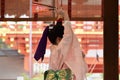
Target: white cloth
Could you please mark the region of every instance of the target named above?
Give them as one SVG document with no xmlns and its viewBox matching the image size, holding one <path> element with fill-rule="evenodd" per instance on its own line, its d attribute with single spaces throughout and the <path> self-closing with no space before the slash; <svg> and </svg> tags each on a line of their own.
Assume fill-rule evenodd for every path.
<svg viewBox="0 0 120 80">
<path fill-rule="evenodd" d="M 64 24 L 64 34 L 62 39 L 58 45 L 59 46 L 53 45 L 52 44 L 50 51 L 51 49 L 50 62 L 50 69 L 57 70 L 65 68 L 70 68 L 75 76 L 77 78 L 74 80 L 84 80 L 86 77 L 87 69 L 87 65 L 82 55 L 82 50 L 80 49 L 80 45 L 77 38 L 76 37 L 72 30 L 70 21 L 65 21 Z M 64 64 L 66 65 L 63 65 Z"/>
</svg>

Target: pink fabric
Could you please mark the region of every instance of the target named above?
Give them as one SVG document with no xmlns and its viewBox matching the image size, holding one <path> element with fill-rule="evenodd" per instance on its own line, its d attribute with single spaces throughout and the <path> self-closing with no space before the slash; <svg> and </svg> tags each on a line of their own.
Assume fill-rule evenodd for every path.
<svg viewBox="0 0 120 80">
<path fill-rule="evenodd" d="M 80 46 L 78 40 L 74 34 L 71 28 L 71 24 L 70 21 L 65 21 L 64 25 L 65 29 L 64 30 L 64 34 L 63 38 L 59 44 L 58 46 L 52 45 L 51 48 L 50 64 L 50 66 L 49 64 L 50 68 L 50 69 L 57 70 L 65 68 L 70 68 L 75 76 L 77 78 L 74 80 L 84 80 L 86 76 L 87 70 L 87 65 L 82 55 L 82 49 L 81 51 Z"/>
</svg>

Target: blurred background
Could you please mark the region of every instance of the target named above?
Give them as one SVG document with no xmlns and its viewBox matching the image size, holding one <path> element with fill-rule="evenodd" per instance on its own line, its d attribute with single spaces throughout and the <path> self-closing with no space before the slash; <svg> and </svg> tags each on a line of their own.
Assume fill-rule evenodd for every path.
<svg viewBox="0 0 120 80">
<path fill-rule="evenodd" d="M 88 80 L 103 80 L 103 51 L 103 46 L 104 48 L 103 41 L 103 24 L 104 24 L 102 20 L 103 15 L 102 12 L 102 0 L 50 0 L 0 0 L 0 9 L 1 13 L 0 14 L 0 18 L 5 18 L 9 20 L 7 21 L 0 21 L 0 80 L 4 80 L 2 79 L 9 80 L 7 79 L 15 80 L 18 78 L 24 77 L 24 79 L 29 80 L 29 76 L 33 78 L 35 80 L 39 80 L 39 78 L 43 78 L 43 72 L 48 69 L 49 65 L 49 60 L 50 52 L 49 48 L 50 44 L 48 41 L 47 46 L 45 58 L 43 62 L 36 62 L 33 57 L 40 39 L 43 31 L 46 26 L 55 23 L 56 13 L 55 9 L 61 7 L 65 10 L 68 11 L 71 19 L 72 28 L 75 34 L 78 38 L 80 45 L 85 55 L 85 59 L 88 65 L 89 69 L 89 71 L 87 75 Z M 38 19 L 40 21 L 32 21 L 30 18 Z M 24 19 L 28 20 L 29 21 L 24 21 Z M 32 4 L 30 4 L 30 1 L 32 1 Z M 12 19 L 14 21 L 9 21 Z M 68 4 L 70 3 L 71 5 Z"/>
</svg>

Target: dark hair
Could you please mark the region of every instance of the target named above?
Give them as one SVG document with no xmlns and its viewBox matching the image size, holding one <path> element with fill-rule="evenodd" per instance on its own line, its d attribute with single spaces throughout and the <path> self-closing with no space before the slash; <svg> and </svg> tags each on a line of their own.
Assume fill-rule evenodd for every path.
<svg viewBox="0 0 120 80">
<path fill-rule="evenodd" d="M 57 37 L 62 38 L 63 38 L 64 30 L 64 25 L 63 27 L 62 22 L 57 22 L 56 25 L 50 25 L 49 27 L 48 36 L 49 40 L 52 44 L 56 45 L 58 43 L 56 41 Z"/>
</svg>

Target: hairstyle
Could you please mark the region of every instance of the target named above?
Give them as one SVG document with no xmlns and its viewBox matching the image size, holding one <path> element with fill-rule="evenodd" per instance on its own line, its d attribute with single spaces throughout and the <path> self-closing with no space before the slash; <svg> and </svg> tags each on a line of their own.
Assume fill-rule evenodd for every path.
<svg viewBox="0 0 120 80">
<path fill-rule="evenodd" d="M 57 21 L 56 25 L 51 25 L 46 27 L 44 31 L 40 41 L 36 50 L 34 57 L 37 61 L 41 58 L 42 61 L 44 59 L 44 55 L 46 50 L 44 49 L 46 49 L 47 41 L 47 37 L 48 37 L 50 42 L 55 45 L 57 44 L 56 40 L 58 36 L 59 37 L 62 38 L 64 33 L 64 27 L 62 25 L 62 21 L 60 20 L 61 21 Z"/>
<path fill-rule="evenodd" d="M 62 38 L 63 38 L 64 30 L 64 26 L 62 25 L 62 21 L 57 21 L 56 25 L 51 25 L 49 26 L 48 37 L 49 41 L 53 44 L 56 45 L 58 43 L 56 41 L 57 37 Z"/>
</svg>

